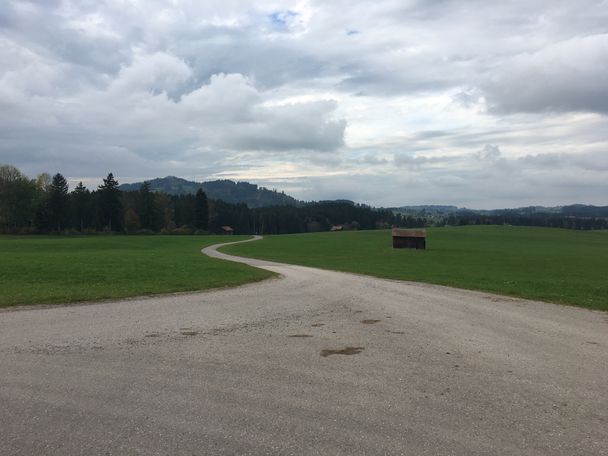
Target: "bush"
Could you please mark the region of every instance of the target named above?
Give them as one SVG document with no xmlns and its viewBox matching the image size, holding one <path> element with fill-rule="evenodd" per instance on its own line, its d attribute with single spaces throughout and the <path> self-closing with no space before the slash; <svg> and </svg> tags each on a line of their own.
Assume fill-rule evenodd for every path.
<svg viewBox="0 0 608 456">
<path fill-rule="evenodd" d="M 33 227 L 22 227 L 24 228 L 15 229 L 12 234 L 19 234 L 30 235 L 35 233 L 35 231 Z"/>
<path fill-rule="evenodd" d="M 138 235 L 152 235 L 156 234 L 153 230 L 147 229 L 140 229 L 135 233 Z"/>
<path fill-rule="evenodd" d="M 61 233 L 57 233 L 59 234 L 67 236 L 70 236 L 81 235 L 81 233 L 79 230 L 72 228 L 71 228 L 63 230 Z"/>
<path fill-rule="evenodd" d="M 170 234 L 179 235 L 189 235 L 193 234 L 194 231 L 192 227 L 187 225 L 185 225 L 178 228 L 173 229 Z"/>
</svg>

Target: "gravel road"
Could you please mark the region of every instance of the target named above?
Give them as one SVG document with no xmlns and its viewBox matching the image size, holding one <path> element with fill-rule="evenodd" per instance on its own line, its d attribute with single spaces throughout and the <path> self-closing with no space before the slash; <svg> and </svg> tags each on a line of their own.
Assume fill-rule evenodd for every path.
<svg viewBox="0 0 608 456">
<path fill-rule="evenodd" d="M 0 455 L 7 455 L 440 455 L 608 455 L 608 313 L 423 284 L 393 281 L 247 259 L 236 260 L 279 273 L 280 278 L 230 289 L 89 304 L 0 311 Z M 208 247 L 204 254 L 235 260 Z"/>
</svg>

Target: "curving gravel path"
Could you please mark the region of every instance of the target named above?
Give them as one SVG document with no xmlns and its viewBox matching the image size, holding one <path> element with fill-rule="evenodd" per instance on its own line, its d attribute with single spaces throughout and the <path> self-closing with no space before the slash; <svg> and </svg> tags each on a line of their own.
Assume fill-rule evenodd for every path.
<svg viewBox="0 0 608 456">
<path fill-rule="evenodd" d="M 223 260 L 238 261 L 279 273 L 281 277 L 237 288 L 90 304 L 0 311 L 0 455 L 261 455 L 376 455 L 608 455 L 608 313 L 423 284 L 394 281 L 229 256 L 211 246 L 202 252 Z"/>
</svg>

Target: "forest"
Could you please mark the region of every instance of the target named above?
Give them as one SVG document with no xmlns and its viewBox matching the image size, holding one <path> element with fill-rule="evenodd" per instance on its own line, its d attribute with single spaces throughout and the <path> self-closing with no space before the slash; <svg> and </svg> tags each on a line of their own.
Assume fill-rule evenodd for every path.
<svg viewBox="0 0 608 456">
<path fill-rule="evenodd" d="M 95 190 L 90 191 L 80 182 L 71 192 L 64 176 L 58 173 L 53 176 L 42 174 L 35 179 L 29 179 L 13 166 L 0 166 L 0 228 L 3 233 L 24 234 L 62 233 L 67 234 L 106 232 L 136 234 L 190 234 L 223 233 L 222 227 L 232 227 L 234 234 L 278 234 L 325 231 L 338 224 L 347 229 L 374 229 L 406 224 L 422 227 L 425 223 L 423 218 L 404 217 L 391 211 L 342 201 L 332 201 L 307 203 L 296 207 L 291 205 L 250 208 L 244 203 L 228 203 L 221 200 L 209 199 L 201 188 L 194 194 L 169 195 L 163 192 L 153 192 L 147 181 L 136 191 L 121 191 L 117 180 L 111 172 Z"/>
<path fill-rule="evenodd" d="M 59 173 L 52 176 L 44 173 L 31 180 L 12 165 L 2 165 L 0 169 L 0 232 L 14 234 L 45 234 L 50 233 L 73 234 L 114 233 L 141 234 L 195 234 L 222 233 L 226 231 L 223 227 L 229 227 L 236 234 L 282 234 L 327 231 L 335 227 L 347 230 L 364 229 L 383 229 L 395 226 L 406 227 L 477 225 L 502 225 L 539 226 L 587 230 L 608 228 L 608 218 L 554 213 L 538 213 L 526 214 L 507 210 L 494 214 L 485 214 L 473 211 L 462 210 L 455 213 L 441 215 L 422 212 L 406 214 L 383 208 L 377 208 L 342 200 L 259 207 L 250 207 L 244 203 L 229 203 L 222 200 L 209 198 L 200 187 L 195 194 L 172 194 L 152 190 L 149 182 L 145 182 L 134 191 L 122 191 L 116 178 L 110 172 L 96 190 L 90 191 L 81 182 L 70 191 L 66 178 Z"/>
</svg>

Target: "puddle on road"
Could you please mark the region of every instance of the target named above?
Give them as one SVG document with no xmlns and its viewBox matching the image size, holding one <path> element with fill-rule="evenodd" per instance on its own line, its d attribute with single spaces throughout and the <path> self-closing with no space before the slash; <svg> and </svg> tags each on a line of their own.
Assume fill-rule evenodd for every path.
<svg viewBox="0 0 608 456">
<path fill-rule="evenodd" d="M 405 332 L 403 331 L 397 331 L 387 330 L 388 333 L 395 334 L 405 334 Z"/>
<path fill-rule="evenodd" d="M 365 319 L 367 320 L 362 320 L 361 323 L 366 324 L 374 324 L 381 321 L 382 320 L 372 319 Z"/>
<path fill-rule="evenodd" d="M 292 335 L 288 335 L 287 337 L 294 338 L 306 338 L 313 337 L 312 335 L 304 334 L 296 334 Z"/>
<path fill-rule="evenodd" d="M 323 357 L 327 357 L 331 355 L 353 355 L 361 353 L 364 349 L 364 347 L 346 347 L 343 349 L 325 349 L 321 351 L 320 355 Z"/>
<path fill-rule="evenodd" d="M 310 327 L 319 327 L 324 326 L 324 323 L 315 323 L 310 325 L 312 326 Z"/>
<path fill-rule="evenodd" d="M 181 329 L 180 330 L 181 334 L 187 336 L 194 336 L 199 334 L 199 331 L 198 331 L 191 329 L 183 328 Z"/>
</svg>

